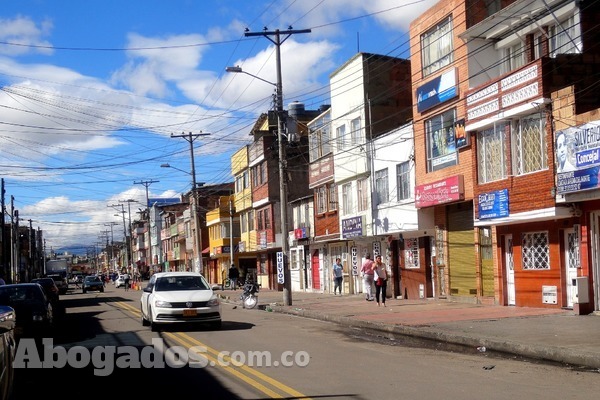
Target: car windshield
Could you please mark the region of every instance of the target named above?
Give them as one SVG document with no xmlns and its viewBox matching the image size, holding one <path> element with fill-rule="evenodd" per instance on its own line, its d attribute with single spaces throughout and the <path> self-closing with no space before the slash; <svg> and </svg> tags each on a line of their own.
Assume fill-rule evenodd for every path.
<svg viewBox="0 0 600 400">
<path fill-rule="evenodd" d="M 5 305 L 7 300 L 11 303 L 18 302 L 35 300 L 39 300 L 42 298 L 40 290 L 36 290 L 35 286 L 0 286 L 0 302 Z"/>
<path fill-rule="evenodd" d="M 101 282 L 100 278 L 96 276 L 89 276 L 85 278 L 85 281 L 88 283 L 97 282 Z"/>
<path fill-rule="evenodd" d="M 168 276 L 157 279 L 155 286 L 155 291 L 175 291 L 198 290 L 208 290 L 209 288 L 204 281 L 200 276 Z"/>
</svg>

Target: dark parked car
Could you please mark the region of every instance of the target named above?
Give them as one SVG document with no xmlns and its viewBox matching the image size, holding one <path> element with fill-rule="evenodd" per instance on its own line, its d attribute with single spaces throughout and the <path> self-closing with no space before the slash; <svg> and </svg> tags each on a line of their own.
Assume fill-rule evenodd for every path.
<svg viewBox="0 0 600 400">
<path fill-rule="evenodd" d="M 5 306 L 0 306 L 0 399 L 7 399 L 11 398 L 13 388 L 14 374 L 13 361 L 14 361 L 16 345 L 14 334 L 15 322 L 15 311 L 11 307 Z"/>
<path fill-rule="evenodd" d="M 0 305 L 9 306 L 15 310 L 16 316 L 16 320 L 15 335 L 37 336 L 46 333 L 53 326 L 54 318 L 54 310 L 51 302 L 40 285 L 36 283 L 20 283 L 0 286 Z"/>
<path fill-rule="evenodd" d="M 99 276 L 86 276 L 84 279 L 82 286 L 83 293 L 86 293 L 88 291 L 97 291 L 104 292 L 104 283 Z"/>
<path fill-rule="evenodd" d="M 50 299 L 54 303 L 58 302 L 59 298 L 59 290 L 55 283 L 55 281 L 51 278 L 36 278 L 31 281 L 31 283 L 36 283 L 40 284 L 43 288 L 46 294 Z"/>
</svg>

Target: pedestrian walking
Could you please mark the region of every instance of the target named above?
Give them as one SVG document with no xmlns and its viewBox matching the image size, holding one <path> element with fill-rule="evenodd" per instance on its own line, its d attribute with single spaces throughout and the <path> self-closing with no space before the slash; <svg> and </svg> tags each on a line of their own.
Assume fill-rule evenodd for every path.
<svg viewBox="0 0 600 400">
<path fill-rule="evenodd" d="M 233 290 L 237 289 L 238 280 L 239 276 L 239 271 L 235 265 L 236 264 L 231 264 L 231 266 L 229 270 L 230 288 L 234 289 Z"/>
<path fill-rule="evenodd" d="M 333 268 L 334 290 L 334 295 L 336 294 L 336 290 L 339 289 L 339 293 L 341 296 L 342 292 L 343 272 L 343 266 L 340 258 L 336 258 L 335 263 L 333 264 Z"/>
<path fill-rule="evenodd" d="M 127 271 L 124 275 L 124 285 L 125 291 L 127 291 L 129 290 L 130 282 L 130 276 Z"/>
<path fill-rule="evenodd" d="M 386 265 L 382 261 L 381 255 L 377 255 L 372 267 L 373 271 L 377 274 L 378 278 L 375 283 L 376 291 L 376 299 L 378 306 L 381 306 L 382 302 L 385 308 L 386 296 L 387 280 L 387 276 Z M 380 301 L 380 294 L 381 296 L 381 304 Z"/>
<path fill-rule="evenodd" d="M 365 254 L 365 260 L 362 265 L 361 269 L 361 273 L 363 278 L 363 289 L 366 296 L 366 301 L 373 301 L 374 299 L 372 292 L 372 288 L 374 281 L 374 277 L 373 262 L 369 253 Z"/>
</svg>

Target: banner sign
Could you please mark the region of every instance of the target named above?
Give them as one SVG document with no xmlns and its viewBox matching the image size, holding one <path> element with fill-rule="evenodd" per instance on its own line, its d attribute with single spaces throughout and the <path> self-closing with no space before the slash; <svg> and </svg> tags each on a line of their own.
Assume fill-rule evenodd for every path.
<svg viewBox="0 0 600 400">
<path fill-rule="evenodd" d="M 483 193 L 478 196 L 478 211 L 479 219 L 489 219 L 507 217 L 509 213 L 508 188 L 501 190 L 487 193 Z"/>
</svg>

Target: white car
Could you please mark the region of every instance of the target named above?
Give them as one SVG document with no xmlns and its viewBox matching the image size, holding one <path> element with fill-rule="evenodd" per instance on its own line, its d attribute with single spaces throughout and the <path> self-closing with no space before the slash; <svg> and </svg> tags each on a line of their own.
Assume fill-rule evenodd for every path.
<svg viewBox="0 0 600 400">
<path fill-rule="evenodd" d="M 211 288 L 209 284 L 201 274 L 193 272 L 164 272 L 153 274 L 146 287 L 142 290 L 141 303 L 141 313 L 142 325 L 151 327 L 152 331 L 156 331 L 160 325 L 179 323 L 206 323 L 215 329 L 220 329 L 222 323 L 221 314 L 221 301 Z"/>
<path fill-rule="evenodd" d="M 115 288 L 118 288 L 122 286 L 125 286 L 125 282 L 124 275 L 120 274 L 114 282 L 115 286 Z"/>
</svg>

